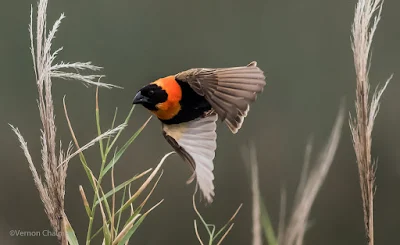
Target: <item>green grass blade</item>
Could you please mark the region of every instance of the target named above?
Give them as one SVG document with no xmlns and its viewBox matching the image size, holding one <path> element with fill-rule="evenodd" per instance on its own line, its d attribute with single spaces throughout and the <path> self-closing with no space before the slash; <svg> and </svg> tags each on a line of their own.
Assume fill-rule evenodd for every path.
<svg viewBox="0 0 400 245">
<path fill-rule="evenodd" d="M 103 229 L 103 227 L 101 227 L 91 236 L 90 241 L 94 239 L 96 236 L 100 234 L 100 233 Z"/>
<path fill-rule="evenodd" d="M 116 234 L 118 233 L 121 219 L 122 212 L 118 214 L 117 223 L 115 230 L 116 230 Z M 124 204 L 126 193 L 127 186 L 125 186 L 124 189 L 122 196 L 121 203 L 121 207 Z"/>
<path fill-rule="evenodd" d="M 152 211 L 164 201 L 162 199 L 160 202 L 155 205 L 145 213 L 141 216 L 139 220 L 133 224 L 132 228 L 125 234 L 121 241 L 119 241 L 118 245 L 123 245 L 127 242 L 128 242 L 131 237 L 144 220 L 148 214 Z"/>
<path fill-rule="evenodd" d="M 116 108 L 114 113 L 113 122 L 112 120 L 111 128 L 114 128 L 115 123 L 118 112 L 118 108 Z M 111 137 L 111 135 L 110 135 L 107 140 L 106 147 L 106 152 L 110 151 L 108 150 L 109 148 Z"/>
<path fill-rule="evenodd" d="M 204 227 L 207 231 L 209 235 L 209 237 L 212 237 L 212 233 L 209 228 L 209 224 L 206 223 L 206 222 L 198 210 L 195 202 L 195 197 L 196 191 L 193 196 L 193 197 L 192 201 L 193 207 L 197 215 L 200 219 Z"/>
<path fill-rule="evenodd" d="M 96 110 L 95 108 L 96 123 L 98 135 L 99 137 L 102 133 L 101 131 L 100 120 L 99 106 L 98 99 L 98 92 L 99 88 L 97 86 L 96 91 Z M 105 158 L 104 150 L 103 145 L 103 141 L 101 138 L 99 141 L 99 145 L 102 159 L 104 160 Z"/>
<path fill-rule="evenodd" d="M 71 225 L 68 220 L 69 219 L 65 219 L 65 230 L 68 242 L 71 245 L 79 245 L 79 243 L 74 231 Z"/>
<path fill-rule="evenodd" d="M 110 151 L 122 132 L 123 129 L 121 129 L 114 138 L 110 145 L 106 151 L 105 155 L 107 156 Z M 124 122 L 126 124 L 128 124 L 130 118 L 134 110 L 135 106 L 136 105 L 133 105 L 126 118 Z"/>
<path fill-rule="evenodd" d="M 120 212 L 122 212 L 128 208 L 130 207 L 131 203 L 133 203 L 136 199 L 147 187 L 151 181 L 155 176 L 165 161 L 170 155 L 175 153 L 174 151 L 165 155 L 161 160 L 157 166 L 150 175 L 141 186 L 129 199 L 116 213 L 117 214 Z"/>
<path fill-rule="evenodd" d="M 138 207 L 140 208 L 138 208 L 132 212 L 132 215 L 126 220 L 125 225 L 124 227 L 130 223 L 133 219 L 134 218 L 135 218 L 138 213 L 140 216 L 140 213 L 142 209 L 143 208 Z"/>
<path fill-rule="evenodd" d="M 106 245 L 112 244 L 111 243 L 111 234 L 107 226 L 107 223 L 103 223 L 103 231 L 105 242 Z"/>
<path fill-rule="evenodd" d="M 224 237 L 229 231 L 229 230 L 233 224 L 233 222 L 235 218 L 239 212 L 243 204 L 240 204 L 240 205 L 232 216 L 227 222 L 218 232 L 213 238 L 213 241 L 219 236 L 227 229 L 229 229 L 226 231 Z M 219 243 L 224 239 L 222 237 Z"/>
<path fill-rule="evenodd" d="M 230 226 L 230 223 L 228 223 L 222 227 L 212 239 L 213 239 L 213 241 L 217 239 L 228 227 L 229 224 Z"/>
<path fill-rule="evenodd" d="M 92 170 L 89 167 L 86 161 L 86 158 L 85 158 L 83 153 L 81 152 L 79 155 L 80 160 L 84 169 L 88 179 L 94 191 L 95 190 L 96 190 L 95 184 L 92 178 L 93 172 L 92 174 Z"/>
<path fill-rule="evenodd" d="M 111 209 L 107 200 L 105 197 L 103 190 L 100 185 L 99 188 L 99 189 L 102 195 L 101 199 L 104 201 L 101 201 L 105 204 L 106 210 L 108 217 L 109 220 L 113 219 L 112 218 L 112 216 Z M 109 221 L 105 222 L 108 223 L 109 223 Z"/>
<path fill-rule="evenodd" d="M 270 218 L 266 207 L 263 201 L 261 200 L 260 199 L 261 217 L 261 222 L 264 230 L 264 234 L 267 241 L 269 245 L 278 245 L 276 236 L 275 235 L 274 229 L 270 220 Z"/>
<path fill-rule="evenodd" d="M 116 187 L 112 190 L 108 192 L 99 200 L 98 199 L 95 203 L 95 206 L 99 204 L 99 202 L 104 200 L 105 199 L 109 198 L 111 196 L 115 193 L 116 193 L 127 186 L 134 181 L 142 177 L 151 171 L 153 169 L 148 169 L 148 170 L 138 175 L 136 175 L 130 179 L 124 182 Z"/>
<path fill-rule="evenodd" d="M 126 241 L 127 243 L 131 237 L 141 224 L 144 220 L 146 217 L 146 215 L 142 215 L 144 216 L 140 217 L 138 221 L 134 223 L 134 225 L 132 227 L 126 234 L 118 244 L 119 245 L 125 245 Z"/>
<path fill-rule="evenodd" d="M 149 119 L 138 129 L 124 145 L 115 155 L 111 160 L 106 166 L 103 170 L 100 175 L 103 176 L 116 164 L 126 150 L 130 145 L 137 137 L 147 125 L 151 118 L 150 116 Z"/>
</svg>

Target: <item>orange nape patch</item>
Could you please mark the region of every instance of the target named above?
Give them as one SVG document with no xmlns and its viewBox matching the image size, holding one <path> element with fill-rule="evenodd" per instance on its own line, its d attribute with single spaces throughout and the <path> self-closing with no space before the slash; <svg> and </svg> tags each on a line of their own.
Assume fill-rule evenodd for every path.
<svg viewBox="0 0 400 245">
<path fill-rule="evenodd" d="M 182 97 L 182 90 L 180 86 L 176 81 L 174 76 L 170 76 L 161 78 L 151 83 L 157 85 L 163 89 L 168 94 L 168 98 L 165 102 L 159 103 L 155 107 L 159 110 L 153 112 L 158 118 L 163 120 L 167 120 L 171 119 L 178 114 L 181 109 L 180 103 L 179 103 Z"/>
</svg>

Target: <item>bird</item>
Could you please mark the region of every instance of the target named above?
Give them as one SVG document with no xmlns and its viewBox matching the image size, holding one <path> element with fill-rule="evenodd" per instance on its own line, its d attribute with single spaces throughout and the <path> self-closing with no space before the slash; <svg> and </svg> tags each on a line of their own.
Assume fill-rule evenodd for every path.
<svg viewBox="0 0 400 245">
<path fill-rule="evenodd" d="M 244 120 L 248 114 L 251 104 L 263 90 L 266 84 L 264 72 L 257 66 L 257 62 L 253 61 L 247 65 L 234 67 L 220 68 L 192 68 L 172 75 L 157 79 L 141 88 L 136 94 L 133 100 L 133 104 L 140 104 L 156 116 L 161 122 L 162 133 L 166 140 L 184 161 L 188 163 L 193 173 L 187 183 L 191 183 L 195 178 L 197 183 L 196 188 L 199 187 L 204 198 L 210 205 L 215 197 L 214 186 L 213 163 L 217 146 L 216 140 L 217 136 L 216 132 L 218 119 L 226 124 L 232 133 L 236 134 L 243 124 Z"/>
</svg>

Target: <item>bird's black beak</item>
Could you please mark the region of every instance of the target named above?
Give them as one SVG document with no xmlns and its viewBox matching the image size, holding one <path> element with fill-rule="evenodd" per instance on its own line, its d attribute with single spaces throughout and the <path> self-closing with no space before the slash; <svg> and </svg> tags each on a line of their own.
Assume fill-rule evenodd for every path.
<svg viewBox="0 0 400 245">
<path fill-rule="evenodd" d="M 133 100 L 133 104 L 142 104 L 146 102 L 148 102 L 148 98 L 142 95 L 140 91 L 135 95 L 135 96 Z"/>
</svg>

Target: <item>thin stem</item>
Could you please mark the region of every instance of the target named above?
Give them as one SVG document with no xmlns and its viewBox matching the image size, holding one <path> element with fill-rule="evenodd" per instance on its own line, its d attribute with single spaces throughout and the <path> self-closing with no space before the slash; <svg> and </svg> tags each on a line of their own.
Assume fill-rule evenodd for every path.
<svg viewBox="0 0 400 245">
<path fill-rule="evenodd" d="M 99 102 L 98 98 L 99 92 L 99 87 L 97 87 L 96 90 L 96 112 L 95 110 L 96 117 L 96 121 L 98 136 L 102 135 L 101 134 L 100 118 L 99 109 Z M 104 159 L 105 157 L 103 146 L 103 141 L 101 140 L 100 139 L 99 144 L 101 155 L 102 160 L 105 161 Z"/>
</svg>

